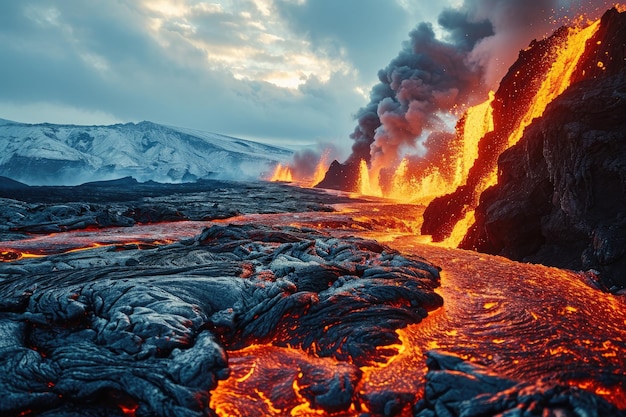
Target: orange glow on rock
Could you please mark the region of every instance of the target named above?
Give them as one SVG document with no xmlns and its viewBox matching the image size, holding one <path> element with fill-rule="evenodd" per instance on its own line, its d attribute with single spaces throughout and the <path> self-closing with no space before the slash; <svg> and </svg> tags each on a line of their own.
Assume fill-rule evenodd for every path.
<svg viewBox="0 0 626 417">
<path fill-rule="evenodd" d="M 526 127 L 537 117 L 541 117 L 547 105 L 562 93 L 570 85 L 572 75 L 585 49 L 586 43 L 596 32 L 600 23 L 599 19 L 585 28 L 568 28 L 567 35 L 561 45 L 557 50 L 557 54 L 551 67 L 547 73 L 538 91 L 534 96 L 530 106 L 518 126 L 509 137 L 508 142 L 509 147 L 515 145 L 521 138 Z"/>
<path fill-rule="evenodd" d="M 395 167 L 389 181 L 383 185 L 380 176 L 382 169 L 374 164 L 369 168 L 365 161 L 361 161 L 359 167 L 359 174 L 358 191 L 363 195 L 382 197 L 401 202 L 409 202 L 426 203 L 436 197 L 452 192 L 459 186 L 465 183 L 468 173 L 478 155 L 478 143 L 483 136 L 494 129 L 493 116 L 491 104 L 494 98 L 494 93 L 490 92 L 487 100 L 468 109 L 464 117 L 462 125 L 456 132 L 457 138 L 461 145 L 452 160 L 444 161 L 450 167 L 451 175 L 445 176 L 436 167 L 426 170 L 412 169 L 410 159 L 405 156 Z"/>
<path fill-rule="evenodd" d="M 135 417 L 136 416 L 136 412 L 138 408 L 138 404 L 133 402 L 129 400 L 124 403 L 120 404 L 118 404 L 118 406 L 124 415 L 131 417 Z"/>
<path fill-rule="evenodd" d="M 505 149 L 515 145 L 522 137 L 525 129 L 531 124 L 534 119 L 542 116 L 547 106 L 556 98 L 571 84 L 572 76 L 585 50 L 587 41 L 593 37 L 601 23 L 599 19 L 584 28 L 576 27 L 568 28 L 561 45 L 557 48 L 557 52 L 549 69 L 543 76 L 543 80 L 537 92 L 533 96 L 527 109 L 507 139 Z M 480 194 L 488 188 L 497 183 L 497 166 L 493 166 L 475 186 L 473 204 L 465 209 L 466 215 L 458 220 L 451 235 L 443 242 L 447 246 L 458 246 L 474 222 L 473 211 L 477 205 Z M 467 148 L 463 151 L 468 152 Z"/>
</svg>

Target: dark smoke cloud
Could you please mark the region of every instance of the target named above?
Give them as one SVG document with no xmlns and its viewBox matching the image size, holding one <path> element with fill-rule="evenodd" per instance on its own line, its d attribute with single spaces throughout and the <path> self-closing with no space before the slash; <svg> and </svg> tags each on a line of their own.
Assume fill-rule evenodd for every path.
<svg viewBox="0 0 626 417">
<path fill-rule="evenodd" d="M 475 23 L 467 22 L 458 13 L 446 12 L 443 20 L 451 30 L 451 42 L 445 42 L 437 39 L 431 25 L 427 23 L 420 23 L 410 34 L 410 40 L 404 44 L 402 50 L 378 76 L 380 83 L 373 88 L 370 94 L 370 103 L 357 112 L 358 124 L 350 138 L 354 139 L 353 153 L 348 161 L 355 162 L 361 159 L 368 161 L 375 159 L 384 166 L 395 163 L 402 147 L 414 147 L 417 138 L 426 130 L 441 125 L 439 114 L 447 112 L 459 103 L 467 103 L 473 95 L 481 92 L 481 67 L 472 65 L 468 60 L 468 53 L 480 37 L 492 34 L 489 23 L 485 21 Z M 467 37 L 462 33 L 468 28 Z"/>
<path fill-rule="evenodd" d="M 551 34 L 559 26 L 570 23 L 568 19 L 583 14 L 595 19 L 611 6 L 613 2 L 606 0 L 553 0 L 531 1 L 509 0 L 465 0 L 459 11 L 466 14 L 469 20 L 487 20 L 493 24 L 495 34 L 477 43 L 470 56 L 470 60 L 485 68 L 485 82 L 493 89 L 497 88 L 499 81 L 517 58 L 520 50 L 528 46 L 533 39 L 541 39 Z"/>
<path fill-rule="evenodd" d="M 438 21 L 439 25 L 448 31 L 448 36 L 454 44 L 459 46 L 468 51 L 474 48 L 474 47 L 479 40 L 494 35 L 493 25 L 489 21 L 485 20 L 478 22 L 473 22 L 470 18 L 467 12 L 460 11 L 455 9 L 445 9 L 439 16 Z"/>
<path fill-rule="evenodd" d="M 357 125 L 350 137 L 354 140 L 351 155 L 346 162 L 350 164 L 363 159 L 369 162 L 376 161 L 376 165 L 389 166 L 397 162 L 401 150 L 416 146 L 416 139 L 425 131 L 435 131 L 441 114 L 449 111 L 456 105 L 474 104 L 471 99 L 485 100 L 487 89 L 496 90 L 500 80 L 524 48 L 534 39 L 540 39 L 552 33 L 556 26 L 567 22 L 564 18 L 587 12 L 591 18 L 598 14 L 598 1 L 556 0 L 528 1 L 512 0 L 465 0 L 459 8 L 445 9 L 439 16 L 438 23 L 445 31 L 444 40 L 437 40 L 430 24 L 420 23 L 410 34 L 410 40 L 404 44 L 398 56 L 378 74 L 380 83 L 372 88 L 369 103 L 356 113 Z M 422 144 L 430 151 L 435 144 Z"/>
</svg>

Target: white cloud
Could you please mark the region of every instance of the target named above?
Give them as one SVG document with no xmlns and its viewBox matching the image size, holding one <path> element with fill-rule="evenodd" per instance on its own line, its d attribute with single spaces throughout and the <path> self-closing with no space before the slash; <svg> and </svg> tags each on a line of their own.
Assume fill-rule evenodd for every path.
<svg viewBox="0 0 626 417">
<path fill-rule="evenodd" d="M 191 1 L 175 0 L 162 0 L 157 2 L 143 1 L 142 7 L 150 18 L 151 35 L 170 57 L 176 56 L 177 52 L 190 47 L 202 52 L 206 60 L 206 66 L 212 70 L 229 72 L 235 79 L 267 82 L 281 88 L 296 89 L 310 77 L 314 77 L 326 83 L 336 72 L 344 73 L 353 70 L 340 54 L 333 56 L 315 51 L 310 42 L 293 32 L 279 14 L 273 12 L 274 5 L 272 0 L 234 1 L 221 4 L 196 3 Z"/>
<path fill-rule="evenodd" d="M 367 103 L 370 89 L 377 81 L 377 72 L 396 56 L 411 29 L 422 20 L 435 20 L 442 3 L 413 0 L 112 0 L 21 0 L 0 2 L 0 104 L 0 118 L 55 122 L 94 123 L 148 120 L 244 137 L 309 143 L 316 139 L 340 141 L 350 146 L 349 134 L 356 124 L 351 116 Z"/>
</svg>

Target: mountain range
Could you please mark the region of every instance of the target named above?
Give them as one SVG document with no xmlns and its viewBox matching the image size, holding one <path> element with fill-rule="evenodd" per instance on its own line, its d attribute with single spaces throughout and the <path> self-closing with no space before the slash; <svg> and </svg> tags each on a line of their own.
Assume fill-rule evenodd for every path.
<svg viewBox="0 0 626 417">
<path fill-rule="evenodd" d="M 257 179 L 272 170 L 273 166 L 292 157 L 293 151 L 283 148 L 208 132 L 163 125 L 147 121 L 105 126 L 89 126 L 44 124 L 29 124 L 0 119 L 0 175 L 31 185 L 75 185 L 90 181 L 99 181 L 131 176 L 139 181 L 186 182 L 204 178 L 237 179 Z"/>
</svg>

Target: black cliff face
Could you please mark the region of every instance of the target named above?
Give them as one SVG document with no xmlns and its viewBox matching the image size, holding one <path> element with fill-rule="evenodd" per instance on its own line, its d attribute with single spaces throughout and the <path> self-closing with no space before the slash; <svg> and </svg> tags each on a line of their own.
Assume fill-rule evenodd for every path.
<svg viewBox="0 0 626 417">
<path fill-rule="evenodd" d="M 466 183 L 450 194 L 437 198 L 430 203 L 424 214 L 424 220 L 421 232 L 433 236 L 433 240 L 440 241 L 448 237 L 457 221 L 479 203 L 480 193 L 476 188 L 485 177 L 491 173 L 498 163 L 498 159 L 506 147 L 507 140 L 526 112 L 533 97 L 551 66 L 562 39 L 567 33 L 565 28 L 561 28 L 548 38 L 540 41 L 533 41 L 527 49 L 520 52 L 519 58 L 511 67 L 501 82 L 493 103 L 494 130 L 486 134 L 479 143 L 479 156 L 469 173 Z M 583 81 L 588 81 L 592 84 L 600 81 L 604 78 L 618 76 L 625 66 L 624 56 L 626 49 L 626 13 L 620 13 L 614 8 L 604 14 L 595 35 L 588 40 L 583 54 L 571 78 L 572 87 Z M 582 100 L 589 101 L 590 94 L 581 96 Z M 590 117 L 594 117 L 594 109 L 590 106 Z M 539 196 L 533 195 L 535 202 Z M 586 111 L 580 107 L 579 111 Z"/>
<path fill-rule="evenodd" d="M 626 68 L 614 75 L 583 81 L 574 85 L 548 106 L 542 118 L 538 119 L 527 129 L 523 138 L 517 145 L 502 154 L 499 160 L 498 184 L 482 194 L 480 204 L 476 211 L 476 222 L 460 246 L 521 260 L 574 269 L 592 269 L 599 272 L 606 285 L 626 286 Z"/>
</svg>

